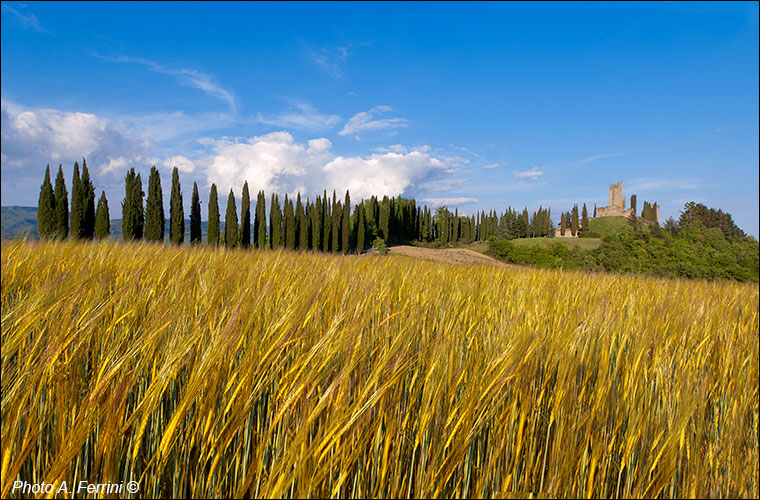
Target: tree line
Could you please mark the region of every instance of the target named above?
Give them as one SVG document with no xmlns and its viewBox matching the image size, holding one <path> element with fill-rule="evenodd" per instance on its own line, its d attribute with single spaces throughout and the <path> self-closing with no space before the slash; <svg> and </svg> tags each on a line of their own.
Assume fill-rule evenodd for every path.
<svg viewBox="0 0 760 500">
<path fill-rule="evenodd" d="M 472 215 L 460 215 L 457 208 L 453 213 L 444 205 L 434 211 L 410 198 L 373 196 L 352 205 L 349 191 L 339 198 L 335 190 L 330 197 L 326 190 L 314 199 L 303 199 L 299 192 L 294 199 L 274 193 L 270 195 L 268 208 L 266 194 L 260 190 L 252 204 L 247 180 L 242 187 L 241 212 L 238 217 L 235 193 L 230 188 L 222 227 L 217 186 L 212 183 L 209 195 L 206 243 L 215 246 L 325 251 L 339 253 L 361 252 L 373 246 L 378 238 L 389 244 L 419 242 L 441 245 L 487 241 L 492 235 L 506 239 L 555 236 L 550 209 L 541 207 L 530 215 L 526 207 L 520 212 L 510 207 L 502 213 L 481 211 Z M 53 189 L 48 164 L 41 189 L 38 210 L 38 232 L 42 239 L 63 239 L 69 236 L 76 239 L 102 239 L 111 236 L 108 202 L 104 190 L 95 206 L 95 192 L 84 158 L 81 177 L 78 162 L 74 166 L 70 215 L 64 175 L 60 165 Z M 164 242 L 166 219 L 159 170 L 153 165 L 149 176 L 146 196 L 141 175 L 132 168 L 125 175 L 125 194 L 122 204 L 122 236 L 125 241 L 140 240 Z M 179 172 L 175 166 L 172 173 L 169 213 L 169 242 L 183 245 L 185 237 L 185 215 Z M 202 244 L 201 207 L 197 183 L 194 182 L 190 206 L 189 225 L 189 244 Z M 561 214 L 560 229 L 563 235 L 567 229 L 574 235 L 579 231 L 588 231 L 588 216 L 585 203 L 580 223 L 577 204 L 571 212 Z"/>
</svg>

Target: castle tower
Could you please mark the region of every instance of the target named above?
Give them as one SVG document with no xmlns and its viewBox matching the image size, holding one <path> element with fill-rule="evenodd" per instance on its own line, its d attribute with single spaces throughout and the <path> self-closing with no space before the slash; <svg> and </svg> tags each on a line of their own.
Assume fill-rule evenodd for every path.
<svg viewBox="0 0 760 500">
<path fill-rule="evenodd" d="M 610 185 L 609 192 L 609 200 L 608 207 L 620 207 L 621 210 L 625 210 L 625 198 L 622 194 L 622 181 L 618 181 L 617 184 Z"/>
</svg>

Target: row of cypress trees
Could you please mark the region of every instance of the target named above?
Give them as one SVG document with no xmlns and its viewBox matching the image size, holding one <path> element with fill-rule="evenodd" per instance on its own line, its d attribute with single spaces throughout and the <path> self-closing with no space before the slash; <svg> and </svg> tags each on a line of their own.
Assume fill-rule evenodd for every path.
<svg viewBox="0 0 760 500">
<path fill-rule="evenodd" d="M 72 238 L 81 239 L 103 238 L 109 235 L 110 227 L 110 220 L 105 192 L 101 195 L 96 210 L 95 203 L 95 192 L 85 160 L 83 158 L 82 173 L 80 178 L 79 163 L 75 162 L 72 184 L 71 207 L 69 212 L 68 195 L 61 164 L 59 168 L 55 182 L 55 188 L 51 185 L 49 163 L 46 169 L 45 176 L 40 193 L 37 216 L 38 232 L 41 239 L 65 239 L 71 234 Z"/>
<path fill-rule="evenodd" d="M 278 193 L 270 196 L 268 220 L 265 193 L 260 190 L 252 207 L 247 180 L 242 187 L 241 213 L 239 219 L 234 191 L 230 188 L 222 233 L 217 186 L 211 185 L 208 207 L 207 244 L 234 247 L 305 249 L 341 253 L 360 252 L 371 246 L 378 237 L 390 245 L 414 241 L 448 243 L 484 241 L 493 235 L 511 239 L 555 235 L 550 210 L 541 207 L 530 216 L 526 207 L 521 213 L 509 207 L 502 215 L 493 210 L 465 216 L 450 212 L 445 206 L 437 208 L 434 214 L 427 206 L 418 207 L 416 200 L 400 197 L 372 197 L 355 204 L 351 213 L 351 200 L 349 190 L 341 201 L 334 190 L 330 198 L 326 192 L 312 200 L 303 200 L 298 192 L 295 202 L 285 194 L 282 204 Z M 141 175 L 131 168 L 125 176 L 125 196 L 122 202 L 122 232 L 124 240 L 164 241 L 166 224 L 160 175 L 155 165 L 149 173 L 147 200 L 143 191 Z M 103 191 L 95 209 L 93 186 L 84 159 L 81 178 L 77 162 L 74 167 L 71 204 L 71 236 L 78 239 L 103 238 L 109 236 L 110 228 L 107 199 Z M 40 194 L 38 213 L 38 228 L 41 238 L 66 238 L 69 233 L 68 199 L 61 165 L 53 189 L 48 165 Z M 185 226 L 183 198 L 177 167 L 172 172 L 169 221 L 169 241 L 175 244 L 184 244 Z M 202 240 L 201 209 L 197 183 L 193 184 L 190 212 L 190 244 L 199 244 Z M 563 236 L 568 229 L 574 235 L 589 228 L 586 204 L 579 222 L 578 206 L 560 216 L 560 230 Z M 645 202 L 646 216 L 655 209 Z"/>
</svg>

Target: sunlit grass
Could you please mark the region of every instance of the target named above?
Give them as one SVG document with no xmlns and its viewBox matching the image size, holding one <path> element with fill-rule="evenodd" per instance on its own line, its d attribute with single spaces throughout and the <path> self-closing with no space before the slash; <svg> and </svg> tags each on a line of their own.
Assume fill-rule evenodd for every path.
<svg viewBox="0 0 760 500">
<path fill-rule="evenodd" d="M 412 259 L 99 243 L 2 243 L 2 496 L 9 496 L 14 480 L 115 482 L 138 480 L 142 497 L 497 497 L 534 492 L 566 497 L 758 496 L 758 284 L 660 279 L 546 270 L 456 266 Z"/>
</svg>

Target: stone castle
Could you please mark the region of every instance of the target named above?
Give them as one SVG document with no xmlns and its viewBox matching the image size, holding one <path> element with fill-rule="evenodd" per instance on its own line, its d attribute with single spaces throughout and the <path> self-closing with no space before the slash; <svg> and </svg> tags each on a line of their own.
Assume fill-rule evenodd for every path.
<svg viewBox="0 0 760 500">
<path fill-rule="evenodd" d="M 598 207 L 596 211 L 596 217 L 622 216 L 631 217 L 633 210 L 632 208 L 625 209 L 625 197 L 622 193 L 622 181 L 618 181 L 617 184 L 609 185 L 608 206 Z M 578 237 L 572 236 L 570 228 L 567 228 L 564 236 L 561 235 L 561 231 L 558 226 L 555 230 L 555 237 Z M 659 221 L 659 210 L 660 208 L 658 204 L 652 204 L 655 211 L 657 221 Z"/>
<path fill-rule="evenodd" d="M 597 217 L 620 216 L 629 217 L 632 213 L 632 208 L 625 210 L 625 198 L 622 194 L 622 181 L 618 181 L 618 183 L 610 186 L 609 191 L 609 197 L 608 206 L 602 207 L 598 207 L 597 212 Z"/>
</svg>

